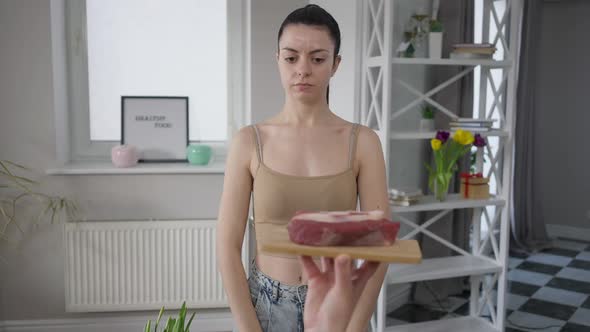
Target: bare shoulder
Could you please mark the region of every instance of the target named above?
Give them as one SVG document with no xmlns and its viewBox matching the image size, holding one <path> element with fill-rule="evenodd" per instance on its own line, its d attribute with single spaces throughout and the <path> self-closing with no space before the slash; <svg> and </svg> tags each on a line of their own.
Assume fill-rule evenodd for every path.
<svg viewBox="0 0 590 332">
<path fill-rule="evenodd" d="M 380 138 L 376 132 L 370 128 L 362 125 L 359 130 L 358 141 L 357 157 L 359 168 L 357 179 L 361 210 L 383 210 L 389 216 L 389 207 L 387 192 L 387 186 L 386 167 Z"/>
<path fill-rule="evenodd" d="M 231 145 L 235 146 L 244 147 L 253 147 L 254 145 L 255 135 L 253 126 L 249 125 L 241 128 L 234 134 L 231 141 Z"/>
<path fill-rule="evenodd" d="M 255 136 L 254 129 L 251 125 L 243 127 L 232 137 L 229 149 L 228 160 L 229 166 L 242 166 L 249 167 L 252 159 L 252 153 L 255 152 Z"/>
<path fill-rule="evenodd" d="M 382 153 L 381 143 L 379 137 L 376 132 L 372 129 L 368 127 L 363 125 L 359 125 L 358 139 L 357 144 L 357 157 L 362 160 L 370 156 L 378 155 Z"/>
</svg>

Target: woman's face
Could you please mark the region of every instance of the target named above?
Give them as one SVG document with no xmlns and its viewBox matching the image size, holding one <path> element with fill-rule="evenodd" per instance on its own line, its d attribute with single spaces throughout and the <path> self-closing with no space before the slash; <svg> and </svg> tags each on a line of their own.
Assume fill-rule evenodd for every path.
<svg viewBox="0 0 590 332">
<path fill-rule="evenodd" d="M 300 24 L 290 24 L 284 28 L 283 33 L 279 41 L 279 49 L 277 54 L 278 66 L 283 87 L 287 95 L 306 103 L 312 103 L 326 100 L 326 91 L 330 78 L 335 72 L 340 61 L 340 57 L 334 57 L 334 44 L 327 29 L 323 27 Z"/>
</svg>

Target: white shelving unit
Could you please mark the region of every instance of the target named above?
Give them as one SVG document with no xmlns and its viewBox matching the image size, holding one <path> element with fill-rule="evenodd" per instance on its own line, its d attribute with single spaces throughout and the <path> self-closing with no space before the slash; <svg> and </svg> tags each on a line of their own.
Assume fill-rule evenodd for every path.
<svg viewBox="0 0 590 332">
<path fill-rule="evenodd" d="M 389 272 L 387 276 L 387 283 L 392 284 L 406 283 L 408 282 L 441 279 L 463 276 L 467 276 L 476 275 L 482 273 L 496 273 L 501 271 L 502 267 L 498 263 L 484 257 L 470 256 L 448 256 L 450 257 L 424 259 L 422 263 L 417 265 L 411 265 L 397 264 L 389 266 Z"/>
<path fill-rule="evenodd" d="M 451 331 L 456 332 L 460 331 L 479 332 L 497 332 L 498 330 L 490 323 L 474 317 L 460 317 L 437 321 L 433 321 L 415 324 L 411 324 L 392 327 L 385 329 L 385 331 L 390 332 L 436 332 Z"/>
<path fill-rule="evenodd" d="M 488 60 L 472 59 L 455 59 L 443 58 L 439 59 L 419 58 L 401 58 L 397 57 L 392 59 L 392 64 L 425 65 L 438 65 L 461 66 L 479 66 L 495 68 L 506 67 L 511 67 L 513 61 L 509 60 L 500 60 L 502 61 L 487 59 Z"/>
<path fill-rule="evenodd" d="M 500 61 L 487 59 L 483 60 L 475 59 L 455 59 L 443 58 L 439 59 L 419 58 L 404 58 L 394 57 L 391 62 L 393 64 L 424 65 L 438 65 L 461 66 L 482 66 L 494 68 L 509 67 L 512 65 L 512 61 L 508 60 L 504 60 Z M 380 55 L 367 60 L 367 65 L 377 65 L 384 61 Z"/>
<path fill-rule="evenodd" d="M 479 208 L 487 206 L 504 206 L 506 202 L 501 198 L 493 196 L 488 199 L 464 199 L 458 194 L 449 194 L 445 200 L 441 202 L 437 201 L 432 195 L 422 197 L 417 203 L 409 206 L 392 206 L 392 211 L 399 213 L 424 211 L 443 210 L 470 208 Z"/>
<path fill-rule="evenodd" d="M 411 131 L 394 131 L 392 130 L 390 134 L 390 139 L 404 140 L 431 139 L 436 135 L 436 132 Z M 494 129 L 486 132 L 481 132 L 480 135 L 484 137 L 491 137 L 495 136 L 500 137 L 508 137 L 509 133 L 507 131 Z"/>
<path fill-rule="evenodd" d="M 433 138 L 436 133 L 407 130 L 401 131 L 392 130 L 391 124 L 405 113 L 414 111 L 424 102 L 451 118 L 455 118 L 456 114 L 430 97 L 457 82 L 476 68 L 480 68 L 480 102 L 474 113 L 478 119 L 498 119 L 498 128 L 479 134 L 488 139 L 493 138 L 499 142 L 496 151 L 488 146 L 478 151 L 476 166 L 478 171 L 483 171 L 483 156 L 487 157 L 490 162 L 485 175 L 495 178 L 496 191 L 491 198 L 483 200 L 464 199 L 457 194 L 450 194 L 445 201 L 439 202 L 428 195 L 412 206 L 392 206 L 396 219 L 410 227 L 410 232 L 402 237 L 407 240 L 421 234 L 441 243 L 460 255 L 426 259 L 419 265 L 390 265 L 386 279 L 380 293 L 376 314 L 371 324 L 373 331 L 418 331 L 422 332 L 435 331 L 503 331 L 505 324 L 507 262 L 508 258 L 510 193 L 511 188 L 513 141 L 518 48 L 509 45 L 519 45 L 521 17 L 524 0 L 506 0 L 506 8 L 501 13 L 494 4 L 496 0 L 483 0 L 483 41 L 492 43 L 503 50 L 504 58 L 479 60 L 463 59 L 394 58 L 394 37 L 402 34 L 393 28 L 403 26 L 403 22 L 394 22 L 397 0 L 363 0 L 361 74 L 361 111 L 360 122 L 374 129 L 381 139 L 388 171 L 390 140 L 424 140 Z M 456 277 L 469 276 L 471 289 L 469 316 L 387 328 L 385 323 L 386 285 Z M 456 209 L 473 209 L 471 244 L 470 249 L 463 249 L 432 232 L 428 228 Z M 399 66 L 457 66 L 460 72 L 425 93 L 394 74 Z M 393 88 L 402 88 L 414 95 L 415 99 L 399 109 L 392 108 Z M 409 219 L 406 214 L 422 211 L 440 211 L 429 219 L 420 223 Z M 502 72 L 500 81 L 494 80 L 493 70 Z M 495 25 L 495 35 L 490 37 L 490 25 Z M 497 300 L 492 295 L 492 290 L 497 286 Z M 486 102 L 491 102 L 491 108 Z"/>
</svg>

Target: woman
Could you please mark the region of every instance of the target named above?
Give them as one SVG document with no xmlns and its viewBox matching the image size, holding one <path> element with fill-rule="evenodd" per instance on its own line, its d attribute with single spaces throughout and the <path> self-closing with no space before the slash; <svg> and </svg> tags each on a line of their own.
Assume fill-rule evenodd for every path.
<svg viewBox="0 0 590 332">
<path fill-rule="evenodd" d="M 384 160 L 378 136 L 369 128 L 347 122 L 333 113 L 328 106 L 328 85 L 340 62 L 340 31 L 333 17 L 317 5 L 308 5 L 289 14 L 279 29 L 277 59 L 281 80 L 285 93 L 284 106 L 278 114 L 256 125 L 243 128 L 233 138 L 227 160 L 223 191 L 218 218 L 217 239 L 217 257 L 226 292 L 233 315 L 240 331 L 303 331 L 303 312 L 308 278 L 296 256 L 273 255 L 257 251 L 250 278 L 246 279 L 240 256 L 252 192 L 255 228 L 268 223 L 286 224 L 296 210 L 355 210 L 359 198 L 361 210 L 383 210 L 389 216 Z M 368 282 L 351 317 L 347 330 L 357 332 L 367 328 L 386 270 L 384 263 Z"/>
</svg>

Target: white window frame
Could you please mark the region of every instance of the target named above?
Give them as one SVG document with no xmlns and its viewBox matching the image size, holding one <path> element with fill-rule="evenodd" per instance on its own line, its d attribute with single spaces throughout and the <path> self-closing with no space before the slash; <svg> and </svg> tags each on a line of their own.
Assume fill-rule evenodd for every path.
<svg viewBox="0 0 590 332">
<path fill-rule="evenodd" d="M 90 129 L 88 89 L 86 26 L 86 0 L 52 0 L 52 35 L 54 50 L 54 74 L 57 68 L 67 71 L 63 80 L 65 85 L 61 94 L 57 91 L 56 96 L 65 96 L 67 115 L 56 116 L 56 128 L 59 146 L 67 151 L 58 151 L 63 163 L 89 162 L 110 160 L 110 149 L 120 141 L 91 141 L 90 136 Z M 227 0 L 228 28 L 227 50 L 228 54 L 227 80 L 228 88 L 227 141 L 205 142 L 213 147 L 215 159 L 224 164 L 229 141 L 237 130 L 251 121 L 248 91 L 250 40 L 250 0 Z M 55 61 L 60 52 L 56 52 L 60 39 L 67 61 Z M 60 27 L 55 21 L 60 19 L 60 11 L 64 11 L 61 19 L 65 25 Z M 60 118 L 65 125 L 58 123 Z M 55 83 L 61 80 L 53 78 Z M 64 36 L 56 36 L 61 32 Z M 61 127 L 62 133 L 57 129 Z"/>
</svg>

